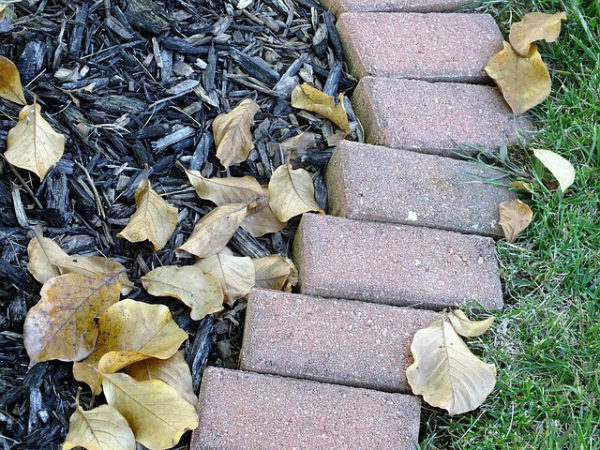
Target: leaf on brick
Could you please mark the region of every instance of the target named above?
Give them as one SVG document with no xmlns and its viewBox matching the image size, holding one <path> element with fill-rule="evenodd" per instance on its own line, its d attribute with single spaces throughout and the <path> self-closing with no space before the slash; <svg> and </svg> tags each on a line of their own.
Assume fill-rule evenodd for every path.
<svg viewBox="0 0 600 450">
<path fill-rule="evenodd" d="M 510 27 L 509 40 L 511 45 L 518 54 L 524 57 L 528 57 L 530 50 L 530 46 L 534 41 L 543 40 L 550 43 L 556 41 L 561 31 L 561 23 L 567 17 L 565 12 L 560 12 L 553 14 L 549 14 L 538 12 L 532 12 L 524 15 L 520 22 L 515 23 Z"/>
<path fill-rule="evenodd" d="M 520 233 L 529 226 L 533 217 L 532 211 L 528 205 L 517 199 L 508 202 L 508 201 L 500 203 L 499 208 L 500 221 L 499 223 L 503 230 L 506 239 L 509 243 L 513 242 Z"/>
<path fill-rule="evenodd" d="M 344 107 L 343 94 L 339 93 L 337 105 L 334 98 L 311 86 L 306 83 L 298 86 L 292 91 L 291 100 L 291 105 L 294 107 L 317 113 L 330 120 L 349 134 L 350 128 L 346 111 Z"/>
</svg>

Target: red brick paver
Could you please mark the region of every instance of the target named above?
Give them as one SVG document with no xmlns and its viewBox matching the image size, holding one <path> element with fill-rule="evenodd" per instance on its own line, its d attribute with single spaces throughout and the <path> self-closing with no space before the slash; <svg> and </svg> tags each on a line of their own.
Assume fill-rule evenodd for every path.
<svg viewBox="0 0 600 450">
<path fill-rule="evenodd" d="M 406 13 L 343 13 L 336 24 L 343 43 L 347 63 L 353 75 L 358 78 L 369 76 L 421 79 L 431 81 L 475 82 L 480 83 L 489 80 L 483 70 L 489 59 L 503 48 L 503 37 L 494 19 L 488 14 L 450 14 L 434 13 L 428 14 Z"/>
<path fill-rule="evenodd" d="M 284 449 L 295 450 L 403 450 L 414 449 L 418 438 L 420 405 L 416 397 L 322 383 L 209 367 L 204 372 L 199 404 L 200 424 L 192 435 L 191 450 L 280 450 Z"/>
<path fill-rule="evenodd" d="M 326 299 L 266 290 L 254 290 L 249 298 L 246 316 L 246 324 L 240 366 L 242 370 L 279 375 L 395 392 L 411 392 L 404 371 L 411 361 L 410 344 L 414 333 L 439 318 L 439 314 L 431 311 L 402 308 L 385 305 L 346 300 Z"/>
<path fill-rule="evenodd" d="M 459 160 L 348 141 L 341 141 L 328 165 L 326 176 L 329 198 L 329 212 L 334 215 L 355 219 L 383 221 L 438 228 L 456 231 L 501 237 L 498 208 L 499 203 L 516 198 L 515 194 L 507 188 L 504 174 L 487 166 Z"/>
<path fill-rule="evenodd" d="M 383 12 L 440 12 L 449 11 L 471 5 L 475 2 L 471 0 L 403 0 L 399 1 L 389 0 L 320 0 L 320 3 L 328 10 L 334 14 L 338 15 L 344 12 L 370 12 L 374 11 Z"/>
</svg>

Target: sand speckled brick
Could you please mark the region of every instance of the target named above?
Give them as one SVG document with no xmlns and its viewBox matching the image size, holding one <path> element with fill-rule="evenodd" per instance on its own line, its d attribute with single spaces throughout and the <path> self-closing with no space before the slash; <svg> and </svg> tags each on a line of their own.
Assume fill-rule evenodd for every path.
<svg viewBox="0 0 600 450">
<path fill-rule="evenodd" d="M 443 12 L 465 7 L 473 4 L 473 0 L 403 0 L 399 1 L 389 0 L 320 0 L 321 5 L 334 14 L 338 15 L 345 12 L 370 12 L 374 11 L 381 12 Z"/>
</svg>

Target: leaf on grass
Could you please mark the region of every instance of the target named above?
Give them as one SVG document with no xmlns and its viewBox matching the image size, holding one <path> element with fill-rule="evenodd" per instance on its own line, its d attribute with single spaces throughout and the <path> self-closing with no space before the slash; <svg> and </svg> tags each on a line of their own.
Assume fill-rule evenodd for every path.
<svg viewBox="0 0 600 450">
<path fill-rule="evenodd" d="M 30 241 L 27 248 L 28 256 L 28 263 L 27 268 L 37 281 L 43 284 L 50 279 L 61 275 L 61 271 L 56 264 L 58 260 L 70 257 L 67 253 L 63 251 L 61 247 L 51 239 L 39 236 L 34 236 Z"/>
<path fill-rule="evenodd" d="M 551 80 L 548 70 L 541 57 L 535 45 L 531 46 L 529 57 L 525 58 L 518 55 L 508 42 L 504 42 L 504 49 L 489 60 L 485 70 L 498 86 L 507 102 L 515 114 L 521 114 L 541 103 L 549 96 L 551 88 Z"/>
<path fill-rule="evenodd" d="M 535 157 L 542 162 L 543 165 L 552 173 L 559 183 L 561 191 L 564 192 L 574 183 L 575 177 L 575 170 L 572 164 L 568 160 L 552 151 L 534 149 L 533 152 Z"/>
<path fill-rule="evenodd" d="M 245 217 L 247 212 L 247 204 L 243 203 L 234 203 L 221 206 L 216 208 L 202 218 L 196 225 L 192 233 L 186 242 L 176 250 L 179 251 L 186 251 L 200 258 L 205 258 L 218 253 L 223 249 L 238 229 Z"/>
<path fill-rule="evenodd" d="M 34 172 L 41 180 L 46 174 L 62 156 L 64 152 L 65 140 L 64 135 L 55 132 L 49 124 L 41 115 L 41 109 L 39 105 L 25 105 L 19 114 L 19 120 L 16 126 L 9 131 L 5 156 L 8 161 L 15 166 Z"/>
<path fill-rule="evenodd" d="M 315 191 L 310 174 L 305 169 L 299 169 L 293 170 L 289 164 L 285 164 L 280 166 L 274 171 L 269 183 L 269 203 L 272 210 L 276 217 L 282 222 L 286 222 L 291 218 L 309 211 L 323 212 L 315 199 Z"/>
<path fill-rule="evenodd" d="M 534 41 L 543 40 L 550 43 L 556 41 L 561 31 L 561 21 L 566 20 L 567 17 L 565 12 L 560 12 L 553 14 L 547 14 L 539 12 L 532 12 L 524 15 L 520 22 L 515 23 L 510 27 L 509 40 L 511 45 L 518 54 L 524 57 L 528 57 L 530 50 L 530 46 Z"/>
<path fill-rule="evenodd" d="M 250 176 L 217 178 L 218 177 L 204 178 L 198 171 L 186 170 L 186 175 L 200 198 L 211 201 L 219 206 L 231 203 L 244 203 L 248 204 L 263 195 L 261 186 L 256 179 Z"/>
<path fill-rule="evenodd" d="M 157 268 L 149 272 L 141 278 L 142 283 L 147 292 L 152 295 L 173 297 L 179 300 L 191 309 L 190 317 L 194 320 L 200 320 L 208 315 L 222 310 L 224 296 L 219 279 L 195 266 L 188 266 L 180 267 L 172 265 Z"/>
<path fill-rule="evenodd" d="M 97 320 L 104 310 L 119 300 L 121 288 L 119 274 L 97 274 L 93 275 L 67 274 L 47 280 L 40 292 L 41 299 L 27 314 L 24 325 L 24 344 L 31 361 L 30 366 L 42 361 L 57 359 L 64 361 L 79 361 L 87 357 L 93 350 L 98 334 Z"/>
<path fill-rule="evenodd" d="M 104 375 L 103 383 L 104 393 L 109 405 L 113 406 L 126 419 L 134 433 L 136 441 L 152 450 L 160 450 L 170 448 L 177 444 L 182 436 L 186 431 L 195 429 L 198 425 L 198 417 L 195 407 L 181 397 L 176 389 L 161 381 L 157 380 L 137 381 L 126 374 L 118 373 Z"/>
<path fill-rule="evenodd" d="M 349 134 L 350 128 L 346 111 L 345 111 L 343 99 L 344 97 L 342 93 L 339 94 L 337 105 L 334 98 L 313 87 L 306 83 L 303 83 L 292 90 L 291 99 L 291 105 L 294 107 L 317 113 L 330 120 Z"/>
<path fill-rule="evenodd" d="M 254 147 L 252 135 L 250 130 L 254 123 L 254 116 L 260 109 L 257 103 L 251 99 L 244 99 L 238 106 L 228 113 L 218 115 L 213 122 L 213 133 L 215 142 L 217 146 L 217 150 L 216 154 L 223 166 L 228 169 L 230 165 L 239 163 L 246 160 L 250 152 Z"/>
<path fill-rule="evenodd" d="M 3 56 L 0 56 L 0 97 L 5 99 L 22 105 L 26 105 L 26 101 L 24 95 L 19 73 L 17 68 L 13 62 Z"/>
<path fill-rule="evenodd" d="M 481 335 L 486 332 L 494 321 L 494 316 L 481 321 L 473 321 L 469 320 L 463 311 L 458 309 L 450 312 L 448 316 L 451 323 L 457 333 L 464 337 L 476 337 Z"/>
<path fill-rule="evenodd" d="M 226 248 L 218 254 L 203 259 L 199 259 L 193 266 L 198 268 L 211 275 L 218 280 L 223 290 L 225 301 L 228 305 L 232 306 L 236 300 L 246 295 L 254 285 L 255 281 L 254 266 L 250 257 L 241 257 L 232 255 L 230 250 Z"/>
<path fill-rule="evenodd" d="M 246 216 L 241 224 L 242 228 L 254 237 L 260 237 L 266 234 L 281 231 L 287 224 L 287 222 L 281 222 L 273 212 L 269 204 L 268 190 L 265 190 L 264 195 L 250 206 L 248 208 Z"/>
<path fill-rule="evenodd" d="M 146 178 L 141 181 L 135 193 L 136 211 L 131 217 L 127 226 L 116 236 L 126 239 L 131 242 L 139 242 L 147 240 L 153 243 L 155 252 L 163 248 L 166 244 L 177 226 L 178 209 L 170 205 L 152 189 L 150 181 Z"/>
<path fill-rule="evenodd" d="M 260 288 L 276 290 L 284 290 L 291 293 L 291 288 L 297 284 L 298 280 L 298 273 L 294 264 L 290 259 L 282 257 L 278 255 L 271 255 L 266 257 L 252 259 L 255 270 L 255 285 Z"/>
<path fill-rule="evenodd" d="M 426 328 L 420 330 L 415 333 L 411 347 L 414 363 L 406 369 L 408 381 L 415 395 L 422 395 L 425 401 L 433 406 L 446 409 L 450 415 L 462 414 L 475 409 L 481 405 L 494 388 L 496 380 L 496 370 L 494 365 L 483 363 L 473 354 L 454 330 L 450 323 L 441 319 L 434 322 Z"/>
<path fill-rule="evenodd" d="M 531 223 L 533 216 L 532 211 L 528 205 L 516 199 L 509 202 L 508 201 L 500 203 L 499 207 L 500 221 L 499 223 L 503 230 L 507 242 L 512 243 L 518 235 L 520 233 Z"/>
</svg>

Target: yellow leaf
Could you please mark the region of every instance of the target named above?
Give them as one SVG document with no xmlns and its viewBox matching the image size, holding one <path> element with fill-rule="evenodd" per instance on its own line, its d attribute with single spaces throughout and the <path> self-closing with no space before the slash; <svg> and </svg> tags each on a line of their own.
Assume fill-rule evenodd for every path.
<svg viewBox="0 0 600 450">
<path fill-rule="evenodd" d="M 61 247 L 51 239 L 39 236 L 34 236 L 30 241 L 27 248 L 28 256 L 28 270 L 34 277 L 37 281 L 43 284 L 50 279 L 61 275 L 60 269 L 56 266 L 56 261 L 70 256 L 63 251 Z"/>
<path fill-rule="evenodd" d="M 15 64 L 4 56 L 0 56 L 0 97 L 5 99 L 22 105 L 26 105 L 26 100 L 25 100 L 19 72 Z"/>
<path fill-rule="evenodd" d="M 222 310 L 224 296 L 219 279 L 197 267 L 191 266 L 180 267 L 176 266 L 165 266 L 154 269 L 141 278 L 142 284 L 149 294 L 157 296 L 167 296 L 176 298 L 191 309 L 190 317 L 194 320 L 200 320 L 208 315 Z"/>
<path fill-rule="evenodd" d="M 140 182 L 135 194 L 136 207 L 136 211 L 131 217 L 127 226 L 116 236 L 126 239 L 131 242 L 138 242 L 149 240 L 153 243 L 154 251 L 158 251 L 164 247 L 173 233 L 177 225 L 177 221 L 178 213 L 177 208 L 171 206 L 156 193 L 151 187 L 150 181 L 146 178 Z"/>
<path fill-rule="evenodd" d="M 99 332 L 96 321 L 103 311 L 119 300 L 121 288 L 119 274 L 97 274 L 93 275 L 67 274 L 47 280 L 40 291 L 41 299 L 27 314 L 24 325 L 24 344 L 31 361 L 31 366 L 39 362 L 54 359 L 65 361 L 79 361 L 87 357 L 93 350 Z"/>
<path fill-rule="evenodd" d="M 292 91 L 291 100 L 291 105 L 294 107 L 317 113 L 330 120 L 349 134 L 350 128 L 346 111 L 343 103 L 343 94 L 339 93 L 337 105 L 333 97 L 327 95 L 321 91 L 305 83 L 298 86 Z"/>
<path fill-rule="evenodd" d="M 246 295 L 254 285 L 255 279 L 253 261 L 248 257 L 243 257 L 233 256 L 229 250 L 226 248 L 218 254 L 199 260 L 192 266 L 196 267 L 213 276 L 218 280 L 223 290 L 225 301 L 228 305 L 232 306 L 236 300 Z"/>
<path fill-rule="evenodd" d="M 569 161 L 563 157 L 551 151 L 534 149 L 533 152 L 535 157 L 542 162 L 542 163 L 555 177 L 559 183 L 561 191 L 564 192 L 572 185 L 575 179 L 575 169 Z"/>
<path fill-rule="evenodd" d="M 503 230 L 506 240 L 510 243 L 514 241 L 518 234 L 522 232 L 531 223 L 533 216 L 532 211 L 528 205 L 516 199 L 509 202 L 508 201 L 500 203 L 499 207 L 500 221 L 499 223 Z"/>
<path fill-rule="evenodd" d="M 471 353 L 469 349 L 457 334 L 452 326 L 441 318 L 425 328 L 420 330 L 415 333 L 411 347 L 414 363 L 406 369 L 407 379 L 415 395 L 422 395 L 425 401 L 433 406 L 446 409 L 450 415 L 462 414 L 475 409 L 481 405 L 494 388 L 496 380 L 496 370 L 494 365 L 484 363 Z"/>
<path fill-rule="evenodd" d="M 217 156 L 224 167 L 228 169 L 230 165 L 239 163 L 245 161 L 254 146 L 252 136 L 250 130 L 254 123 L 254 117 L 260 108 L 254 100 L 250 99 L 244 99 L 238 106 L 228 113 L 218 115 L 213 122 L 213 132 L 215 143 L 217 146 Z"/>
<path fill-rule="evenodd" d="M 290 218 L 309 211 L 315 211 L 323 213 L 316 201 L 314 188 L 310 174 L 305 169 L 299 169 L 293 170 L 289 164 L 285 164 L 278 167 L 274 172 L 269 183 L 269 203 L 272 210 L 276 217 L 282 222 L 287 222 Z"/>
<path fill-rule="evenodd" d="M 152 450 L 159 450 L 171 448 L 178 443 L 181 437 L 186 431 L 195 429 L 198 425 L 198 417 L 195 407 L 180 397 L 176 389 L 161 381 L 157 380 L 137 381 L 125 374 L 118 373 L 104 375 L 103 384 L 104 391 L 108 404 L 114 407 L 126 419 L 134 433 L 136 441 Z"/>
<path fill-rule="evenodd" d="M 464 337 L 476 337 L 481 335 L 486 332 L 494 321 L 494 316 L 481 321 L 473 321 L 469 320 L 463 311 L 458 309 L 450 312 L 448 316 L 451 323 L 457 333 Z"/>
<path fill-rule="evenodd" d="M 269 204 L 268 189 L 263 196 L 255 202 L 248 208 L 246 216 L 241 224 L 242 228 L 256 238 L 269 233 L 274 233 L 284 229 L 288 222 L 281 222 L 273 212 Z"/>
<path fill-rule="evenodd" d="M 120 273 L 119 277 L 122 284 L 122 295 L 128 295 L 132 290 L 134 284 L 127 276 L 126 268 L 118 262 L 104 257 L 92 256 L 86 257 L 72 256 L 66 255 L 54 261 L 54 263 L 63 274 L 69 273 L 92 274 L 107 274 Z"/>
<path fill-rule="evenodd" d="M 211 201 L 219 206 L 231 203 L 250 203 L 262 196 L 262 188 L 255 178 L 248 176 L 241 177 L 209 178 L 204 178 L 198 171 L 186 170 L 187 177 L 200 198 Z"/>
<path fill-rule="evenodd" d="M 530 44 L 538 40 L 543 40 L 547 42 L 554 42 L 558 38 L 561 28 L 561 21 L 566 20 L 566 12 L 559 12 L 555 14 L 547 14 L 539 12 L 532 12 L 525 15 L 520 22 L 515 23 L 510 27 L 509 40 L 511 45 L 518 54 L 524 57 L 528 57 L 530 50 Z"/>
<path fill-rule="evenodd" d="M 65 142 L 64 135 L 55 132 L 49 124 L 41 115 L 41 109 L 39 105 L 25 105 L 19 114 L 19 121 L 16 126 L 9 131 L 5 156 L 8 161 L 15 166 L 34 172 L 41 180 L 46 174 L 63 155 Z"/>
<path fill-rule="evenodd" d="M 217 207 L 205 216 L 198 222 L 189 238 L 177 251 L 186 251 L 200 258 L 204 258 L 219 253 L 226 245 L 235 233 L 246 216 L 247 204 L 241 203 L 234 203 Z"/>
<path fill-rule="evenodd" d="M 525 58 L 518 55 L 508 43 L 504 41 L 504 49 L 489 60 L 485 70 L 499 87 L 505 99 L 515 114 L 521 114 L 541 103 L 549 96 L 551 88 L 551 81 L 549 73 L 535 45 L 531 45 L 529 57 Z"/>
<path fill-rule="evenodd" d="M 266 257 L 251 259 L 254 265 L 256 281 L 255 282 L 256 287 L 266 289 L 291 291 L 291 287 L 297 284 L 297 271 L 292 261 L 287 258 L 284 258 L 278 255 L 271 255 Z M 289 290 L 285 288 L 289 286 Z"/>
</svg>

